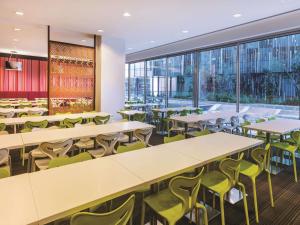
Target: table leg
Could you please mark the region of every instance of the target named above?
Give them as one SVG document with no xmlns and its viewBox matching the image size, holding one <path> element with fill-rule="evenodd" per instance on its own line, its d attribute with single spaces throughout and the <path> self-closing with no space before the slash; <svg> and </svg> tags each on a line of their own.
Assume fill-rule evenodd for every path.
<svg viewBox="0 0 300 225">
<path fill-rule="evenodd" d="M 17 129 L 16 126 L 18 125 L 14 124 L 14 133 L 17 133 Z"/>
<path fill-rule="evenodd" d="M 185 138 L 187 138 L 188 134 L 187 136 L 188 130 L 188 123 L 185 123 L 184 127 L 185 125 Z"/>
</svg>

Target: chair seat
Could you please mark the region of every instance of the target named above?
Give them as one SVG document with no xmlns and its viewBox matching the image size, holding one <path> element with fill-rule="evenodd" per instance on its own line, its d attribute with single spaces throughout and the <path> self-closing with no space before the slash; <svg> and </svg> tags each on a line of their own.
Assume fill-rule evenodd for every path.
<svg viewBox="0 0 300 225">
<path fill-rule="evenodd" d="M 10 171 L 10 167 L 8 166 L 3 166 L 1 167 L 0 168 L 0 179 L 3 178 L 9 177 L 11 175 Z"/>
<path fill-rule="evenodd" d="M 34 158 L 40 158 L 47 157 L 47 155 L 42 152 L 39 148 L 37 148 L 31 151 L 31 156 Z"/>
<path fill-rule="evenodd" d="M 105 151 L 102 147 L 101 149 L 99 149 L 89 150 L 88 153 L 92 155 L 94 158 L 98 158 L 102 157 Z"/>
<path fill-rule="evenodd" d="M 202 185 L 211 190 L 217 193 L 226 193 L 229 189 L 231 185 L 229 180 L 224 174 L 219 171 L 212 171 L 203 175 L 201 182 L 201 186 Z"/>
<path fill-rule="evenodd" d="M 33 130 L 29 128 L 25 128 L 21 130 L 21 133 L 25 133 L 30 132 Z"/>
<path fill-rule="evenodd" d="M 173 221 L 175 222 L 182 217 L 181 212 L 182 208 L 182 204 L 180 200 L 174 195 L 172 194 L 168 188 L 161 191 L 156 194 L 149 196 L 144 199 L 145 203 L 156 212 L 156 213 L 165 218 L 169 221 Z"/>
<path fill-rule="evenodd" d="M 290 145 L 289 143 L 282 142 L 278 142 L 276 143 L 272 143 L 272 146 L 280 149 L 283 150 L 293 153 L 295 153 L 298 148 L 296 148 L 298 147 L 294 145 Z"/>
<path fill-rule="evenodd" d="M 87 149 L 94 148 L 94 140 L 93 140 L 89 138 L 82 138 L 84 139 L 80 139 L 78 142 L 77 141 L 74 145 L 79 148 L 82 149 Z"/>
<path fill-rule="evenodd" d="M 240 164 L 240 173 L 244 175 L 249 177 L 253 177 L 259 174 L 259 169 L 258 165 L 248 161 L 244 160 L 242 160 Z"/>
<path fill-rule="evenodd" d="M 43 159 L 35 160 L 35 162 L 36 166 L 40 169 L 38 170 L 44 170 L 48 169 L 49 163 L 51 159 L 47 158 L 48 159 Z"/>
</svg>

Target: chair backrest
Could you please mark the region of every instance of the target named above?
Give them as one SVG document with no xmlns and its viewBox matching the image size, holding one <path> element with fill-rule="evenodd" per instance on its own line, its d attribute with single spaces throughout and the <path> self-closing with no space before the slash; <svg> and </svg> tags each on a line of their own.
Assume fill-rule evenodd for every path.
<svg viewBox="0 0 300 225">
<path fill-rule="evenodd" d="M 248 121 L 246 121 L 242 124 L 241 125 L 242 133 L 244 136 L 248 136 L 248 134 L 249 128 L 244 127 L 252 124 Z"/>
<path fill-rule="evenodd" d="M 65 156 L 66 154 L 71 148 L 73 144 L 73 140 L 72 139 L 68 139 L 68 140 L 60 142 L 53 143 L 45 142 L 40 144 L 39 149 L 44 153 L 51 159 Z"/>
<path fill-rule="evenodd" d="M 291 133 L 291 136 L 292 138 L 295 142 L 299 149 L 300 147 L 300 131 L 295 131 Z"/>
<path fill-rule="evenodd" d="M 171 137 L 164 137 L 164 143 L 168 143 L 178 141 L 186 139 L 185 138 L 185 136 L 181 134 L 178 134 L 178 135 Z"/>
<path fill-rule="evenodd" d="M 172 194 L 174 194 L 182 203 L 182 207 L 183 205 L 181 212 L 175 216 L 179 219 L 186 214 L 189 210 L 193 209 L 196 203 L 198 194 L 200 187 L 201 181 L 201 177 L 204 170 L 204 167 L 197 176 L 191 177 L 179 176 L 172 178 L 169 184 L 169 188 Z"/>
<path fill-rule="evenodd" d="M 2 165 L 8 162 L 9 156 L 9 150 L 4 148 L 5 149 L 0 149 L 0 165 Z"/>
<path fill-rule="evenodd" d="M 0 123 L 0 131 L 4 131 L 6 128 L 6 124 L 4 123 Z"/>
<path fill-rule="evenodd" d="M 10 176 L 10 170 L 6 167 L 2 168 L 0 168 L 0 179 L 5 178 Z"/>
<path fill-rule="evenodd" d="M 145 129 L 138 129 L 134 131 L 134 135 L 139 141 L 143 142 L 147 147 L 149 144 L 149 140 L 152 134 L 153 128 L 147 128 Z"/>
<path fill-rule="evenodd" d="M 110 119 L 110 115 L 106 115 L 108 116 L 98 116 L 94 117 L 94 121 L 97 125 L 106 124 Z"/>
<path fill-rule="evenodd" d="M 110 155 L 114 153 L 115 151 L 115 149 L 114 148 L 120 136 L 120 133 L 115 133 L 111 134 L 101 134 L 96 137 L 96 141 L 100 146 L 104 148 L 105 151 L 104 152 L 102 156 Z"/>
<path fill-rule="evenodd" d="M 168 110 L 167 113 L 167 118 L 171 117 L 174 113 L 175 114 L 176 113 L 172 110 Z"/>
<path fill-rule="evenodd" d="M 251 117 L 249 116 L 251 115 L 246 114 L 244 116 L 243 114 L 243 119 L 246 123 L 247 120 L 249 122 Z"/>
<path fill-rule="evenodd" d="M 257 148 L 253 150 L 252 149 L 251 156 L 256 163 L 258 164 L 260 171 L 267 170 L 265 171 L 269 171 L 270 165 L 270 154 L 271 146 L 269 142 L 265 147 L 265 149 L 261 148 Z"/>
<path fill-rule="evenodd" d="M 201 131 L 195 131 L 194 134 L 197 138 L 198 137 L 210 134 L 211 132 L 207 129 L 205 129 Z"/>
<path fill-rule="evenodd" d="M 29 110 L 28 113 L 28 115 L 37 115 L 37 114 L 41 116 L 45 113 L 43 110 L 35 111 L 37 110 Z"/>
<path fill-rule="evenodd" d="M 256 123 L 261 123 L 267 121 L 265 119 L 261 118 L 259 119 L 258 120 L 257 118 Z"/>
<path fill-rule="evenodd" d="M 144 122 L 146 118 L 146 113 L 137 113 L 133 115 L 133 120 L 135 121 Z"/>
<path fill-rule="evenodd" d="M 126 225 L 130 219 L 132 215 L 134 207 L 135 197 L 134 195 L 131 195 L 121 206 L 109 212 L 100 214 L 95 213 L 81 212 L 74 214 L 71 218 L 71 225 L 102 225 Z"/>
<path fill-rule="evenodd" d="M 216 124 L 219 128 L 223 127 L 225 123 L 225 119 L 221 118 L 217 118 L 216 120 Z"/>
<path fill-rule="evenodd" d="M 199 114 L 197 115 L 203 114 L 203 112 L 202 108 L 198 108 L 194 110 L 195 114 Z"/>
<path fill-rule="evenodd" d="M 76 125 L 75 124 L 81 123 L 80 124 L 82 123 L 83 119 L 82 117 L 77 117 L 79 118 L 70 119 L 72 118 L 65 118 L 62 122 L 63 126 L 64 125 L 68 128 L 72 128 Z"/>
<path fill-rule="evenodd" d="M 138 150 L 146 147 L 145 143 L 140 141 L 136 142 L 135 143 L 124 146 L 120 145 L 119 147 L 118 145 L 117 151 L 118 155 L 120 153 L 122 153 Z"/>
<path fill-rule="evenodd" d="M 219 165 L 219 168 L 222 173 L 226 175 L 229 180 L 231 184 L 231 187 L 235 186 L 239 180 L 240 167 L 240 163 L 243 158 L 244 154 L 245 153 L 242 153 L 238 156 L 240 157 L 236 160 L 237 159 L 226 158 L 221 161 Z"/>
<path fill-rule="evenodd" d="M 189 112 L 187 109 L 183 109 L 185 110 L 180 111 L 180 116 L 187 116 Z"/>
<path fill-rule="evenodd" d="M 231 126 L 238 126 L 239 124 L 239 117 L 237 116 L 233 116 L 230 118 L 231 124 Z"/>
<path fill-rule="evenodd" d="M 48 125 L 48 121 L 46 120 L 42 120 L 44 121 L 26 121 L 24 125 L 25 130 L 26 129 L 30 129 L 32 130 L 34 128 L 46 128 Z"/>
<path fill-rule="evenodd" d="M 0 117 L 9 118 L 13 118 L 15 114 L 13 111 L 9 111 L 11 112 L 0 112 Z"/>
<path fill-rule="evenodd" d="M 55 158 L 50 160 L 48 168 L 53 168 L 62 166 L 79 162 L 88 161 L 86 160 L 91 160 L 92 158 L 90 154 L 86 152 L 84 152 L 72 157 L 65 157 Z"/>
</svg>

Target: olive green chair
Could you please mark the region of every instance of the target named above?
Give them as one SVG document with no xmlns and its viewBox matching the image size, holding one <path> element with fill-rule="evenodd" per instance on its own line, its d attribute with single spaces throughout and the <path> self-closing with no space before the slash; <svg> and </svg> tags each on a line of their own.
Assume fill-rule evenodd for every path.
<svg viewBox="0 0 300 225">
<path fill-rule="evenodd" d="M 189 110 L 185 109 L 179 112 L 181 113 L 178 115 L 183 116 L 187 116 L 189 114 Z"/>
<path fill-rule="evenodd" d="M 212 133 L 207 129 L 200 131 L 194 131 L 188 132 L 188 136 L 189 135 L 193 137 L 198 137 L 210 134 Z"/>
<path fill-rule="evenodd" d="M 213 192 L 213 196 L 214 198 L 216 193 L 220 198 L 221 222 L 222 225 L 225 225 L 224 198 L 225 194 L 229 192 L 233 187 L 238 186 L 242 190 L 244 207 L 246 222 L 247 225 L 249 225 L 249 219 L 247 201 L 247 197 L 244 185 L 239 181 L 240 164 L 244 155 L 242 152 L 237 160 L 229 158 L 222 159 L 219 165 L 219 170 L 214 170 L 207 173 L 203 175 L 201 183 L 206 188 Z M 205 189 L 203 199 L 205 203 Z"/>
<path fill-rule="evenodd" d="M 97 116 L 93 118 L 94 121 L 96 125 L 100 125 L 108 123 L 108 122 L 110 119 L 110 115 L 106 115 L 108 116 Z"/>
<path fill-rule="evenodd" d="M 5 178 L 11 176 L 9 168 L 5 167 L 1 168 L 3 167 L 0 167 L 0 179 Z"/>
<path fill-rule="evenodd" d="M 201 177 L 203 172 L 203 168 L 202 170 L 197 176 L 193 177 L 178 176 L 171 179 L 168 188 L 164 189 L 155 194 L 149 196 L 144 199 L 144 203 L 142 207 L 142 225 L 144 222 L 146 207 L 150 208 L 156 213 L 164 219 L 164 224 L 166 224 L 165 221 L 167 221 L 168 225 L 175 225 L 185 214 L 192 213 L 194 209 L 196 212 L 196 224 L 199 224 L 198 210 L 201 209 L 204 211 L 204 217 L 205 225 L 208 225 L 207 218 L 207 212 L 205 207 L 199 203 L 197 203 L 197 198 L 200 187 L 201 181 Z"/>
<path fill-rule="evenodd" d="M 272 145 L 271 146 L 281 150 L 289 153 L 291 156 L 293 162 L 293 166 L 295 182 L 298 182 L 297 172 L 296 157 L 296 152 L 299 151 L 300 145 L 300 131 L 296 131 L 291 133 L 291 137 L 294 141 L 294 145 L 293 143 L 283 142 L 278 142 L 272 143 Z"/>
<path fill-rule="evenodd" d="M 127 120 L 128 121 L 129 120 L 129 116 L 123 113 L 123 111 L 126 111 L 126 109 L 121 109 L 123 110 L 119 110 L 118 112 L 121 116 L 123 120 Z"/>
<path fill-rule="evenodd" d="M 246 121 L 245 121 L 241 124 L 241 128 L 242 132 L 241 132 L 243 136 L 248 137 L 250 135 L 251 137 L 251 132 L 249 135 L 249 130 L 250 132 L 249 128 L 245 127 L 252 124 L 250 123 L 252 122 Z"/>
<path fill-rule="evenodd" d="M 72 118 L 66 118 L 62 121 L 60 123 L 60 127 L 63 128 L 71 128 L 75 127 L 75 124 L 82 124 L 83 120 L 83 118 L 81 117 L 77 117 L 79 118 L 70 119 Z"/>
<path fill-rule="evenodd" d="M 4 123 L 0 123 L 0 131 L 5 131 L 6 127 L 6 124 Z"/>
<path fill-rule="evenodd" d="M 66 157 L 54 158 L 50 160 L 48 167 L 48 169 L 62 166 L 79 162 L 88 161 L 86 160 L 91 160 L 92 158 L 90 154 L 86 152 L 84 152 L 72 157 Z"/>
<path fill-rule="evenodd" d="M 178 134 L 178 135 L 171 137 L 164 137 L 164 143 L 168 143 L 178 141 L 186 139 L 185 138 L 185 136 L 181 134 Z"/>
<path fill-rule="evenodd" d="M 256 179 L 261 173 L 265 171 L 267 174 L 268 178 L 269 192 L 270 196 L 271 206 L 274 207 L 273 193 L 272 190 L 271 176 L 269 168 L 270 168 L 270 151 L 271 147 L 268 143 L 265 148 L 266 149 L 261 148 L 257 148 L 253 150 L 252 149 L 251 156 L 255 163 L 249 161 L 243 160 L 241 161 L 240 168 L 240 174 L 245 176 L 249 178 L 251 180 L 253 189 L 253 194 L 254 206 L 255 210 L 256 222 L 259 223 L 258 208 L 257 200 L 256 185 Z"/>
<path fill-rule="evenodd" d="M 132 216 L 134 208 L 135 196 L 131 195 L 121 206 L 109 212 L 100 214 L 96 213 L 84 212 L 80 212 L 75 214 L 71 217 L 71 221 L 70 224 L 73 225 L 123 225 L 127 225 L 129 221 L 131 225 L 132 223 Z"/>
<path fill-rule="evenodd" d="M 147 147 L 151 147 L 150 143 L 149 145 L 150 138 L 152 134 L 153 130 L 153 128 L 146 128 L 144 129 L 138 129 L 134 131 L 134 135 L 136 138 L 138 140 L 144 143 Z"/>
<path fill-rule="evenodd" d="M 120 145 L 120 147 L 119 145 L 116 151 L 119 155 L 119 153 L 123 153 L 137 150 L 144 148 L 146 148 L 146 147 L 145 143 L 144 143 L 140 141 L 136 142 L 132 144 L 124 146 Z"/>
<path fill-rule="evenodd" d="M 204 114 L 203 113 L 203 109 L 202 108 L 198 108 L 194 110 L 193 113 L 197 114 L 198 115 Z"/>
<path fill-rule="evenodd" d="M 38 128 L 46 128 L 48 125 L 48 121 L 46 120 L 42 120 L 44 121 L 26 121 L 24 125 L 24 129 L 21 130 L 22 133 L 30 132 L 33 130 L 31 129 Z"/>
<path fill-rule="evenodd" d="M 9 154 L 9 150 L 7 149 L 0 149 L 0 179 L 3 178 L 9 177 L 11 174 L 11 158 Z"/>
<path fill-rule="evenodd" d="M 146 118 L 146 113 L 137 113 L 133 115 L 132 120 L 134 121 L 145 122 Z"/>
</svg>

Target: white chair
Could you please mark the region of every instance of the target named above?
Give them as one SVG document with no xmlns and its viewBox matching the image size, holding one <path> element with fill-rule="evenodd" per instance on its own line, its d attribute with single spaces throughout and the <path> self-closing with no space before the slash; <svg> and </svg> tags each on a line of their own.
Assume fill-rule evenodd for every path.
<svg viewBox="0 0 300 225">
<path fill-rule="evenodd" d="M 90 138 L 81 138 L 79 141 L 74 144 L 74 146 L 78 148 L 80 153 L 81 151 L 82 153 L 82 149 L 84 151 L 88 149 L 93 149 L 94 147 L 94 140 Z M 83 124 L 75 124 L 75 127 L 92 126 L 94 126 L 97 125 L 93 122 L 89 122 L 91 123 Z"/>
<path fill-rule="evenodd" d="M 88 151 L 94 158 L 98 158 L 116 153 L 114 147 L 118 141 L 120 134 L 118 133 L 114 133 L 112 134 L 107 134 L 105 135 L 101 134 L 96 137 L 96 141 L 102 148 Z"/>
<path fill-rule="evenodd" d="M 239 129 L 240 125 L 239 121 L 239 117 L 235 116 L 232 116 L 230 119 L 230 123 L 229 123 L 225 126 L 224 127 L 224 131 L 231 133 L 234 133 L 234 131 L 237 133 L 241 132 L 240 131 Z"/>
<path fill-rule="evenodd" d="M 134 131 L 134 135 L 137 139 L 145 144 L 145 146 L 152 146 L 149 143 L 149 141 L 153 131 L 153 128 L 148 128 L 144 129 L 138 129 Z"/>
<path fill-rule="evenodd" d="M 14 111 L 10 111 L 8 112 L 0 112 L 0 118 L 13 118 L 15 114 L 15 112 Z"/>
<path fill-rule="evenodd" d="M 50 161 L 52 159 L 60 157 L 66 157 L 67 152 L 70 150 L 73 144 L 73 140 L 72 139 L 68 139 L 68 140 L 60 142 L 51 143 L 47 142 L 41 143 L 39 147 L 40 151 L 45 154 L 48 158 L 35 160 L 35 164 L 40 170 L 44 170 L 47 169 Z M 35 171 L 35 165 L 33 169 L 33 171 Z"/>
<path fill-rule="evenodd" d="M 28 113 L 28 115 L 37 115 L 37 114 L 41 116 L 43 116 L 44 113 L 46 113 L 42 110 L 29 110 Z"/>
<path fill-rule="evenodd" d="M 208 128 L 210 131 L 215 133 L 217 132 L 224 131 L 225 121 L 225 119 L 221 118 L 217 118 L 216 120 L 216 124 L 215 122 L 214 127 L 210 128 Z"/>
</svg>

